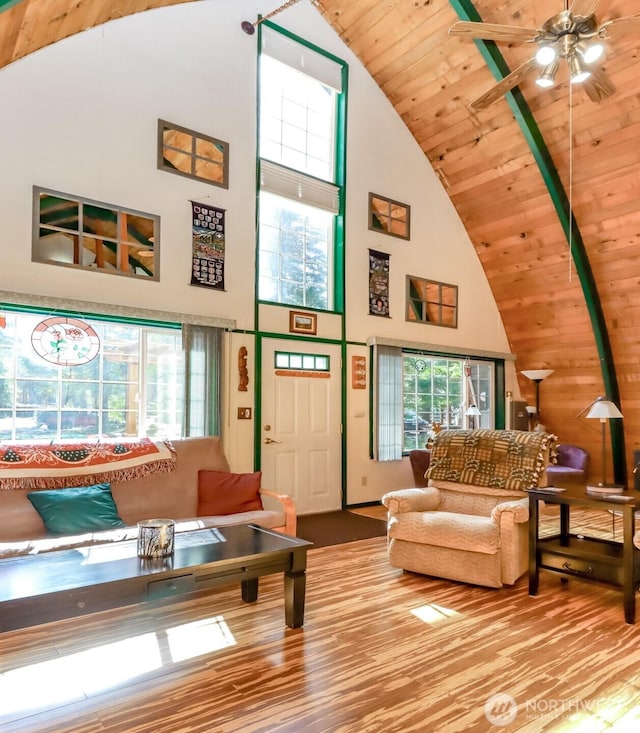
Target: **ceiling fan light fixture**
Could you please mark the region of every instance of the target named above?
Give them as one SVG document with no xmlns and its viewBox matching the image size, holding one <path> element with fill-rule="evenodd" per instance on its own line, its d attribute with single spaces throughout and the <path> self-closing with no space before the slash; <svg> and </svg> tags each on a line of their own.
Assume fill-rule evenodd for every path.
<svg viewBox="0 0 640 733">
<path fill-rule="evenodd" d="M 556 59 L 558 54 L 556 49 L 554 45 L 546 44 L 541 46 L 536 53 L 536 59 L 538 63 L 542 66 L 547 66 L 553 63 Z"/>
<path fill-rule="evenodd" d="M 536 80 L 537 85 L 542 88 L 551 88 L 555 83 L 555 77 L 558 70 L 558 61 L 553 61 L 553 62 L 545 66 Z"/>
<path fill-rule="evenodd" d="M 587 64 L 592 64 L 599 60 L 604 55 L 604 45 L 597 40 L 591 41 L 582 40 L 577 43 L 575 47 L 576 51 L 580 54 L 583 60 Z"/>
<path fill-rule="evenodd" d="M 568 59 L 570 71 L 571 84 L 581 83 L 591 76 L 591 72 L 585 67 L 581 58 L 576 54 L 572 54 Z"/>
</svg>

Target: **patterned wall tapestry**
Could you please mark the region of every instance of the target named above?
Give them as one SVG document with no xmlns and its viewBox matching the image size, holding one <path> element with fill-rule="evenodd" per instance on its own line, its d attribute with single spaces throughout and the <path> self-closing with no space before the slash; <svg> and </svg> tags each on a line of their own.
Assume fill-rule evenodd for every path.
<svg viewBox="0 0 640 733">
<path fill-rule="evenodd" d="M 389 263 L 390 255 L 369 249 L 369 313 L 373 315 L 384 316 L 389 317 Z"/>
<path fill-rule="evenodd" d="M 225 227 L 224 219 L 225 215 L 225 210 L 201 204 L 196 202 L 192 202 L 192 222 L 193 226 L 192 243 L 192 273 L 191 284 L 224 290 Z"/>
</svg>

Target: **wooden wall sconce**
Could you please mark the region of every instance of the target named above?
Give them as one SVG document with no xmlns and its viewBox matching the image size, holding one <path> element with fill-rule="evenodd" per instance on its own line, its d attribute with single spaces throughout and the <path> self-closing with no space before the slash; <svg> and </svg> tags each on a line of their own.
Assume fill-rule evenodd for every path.
<svg viewBox="0 0 640 733">
<path fill-rule="evenodd" d="M 247 392 L 249 380 L 247 364 L 247 348 L 243 346 L 239 348 L 238 357 L 238 362 L 239 382 L 238 391 Z"/>
</svg>

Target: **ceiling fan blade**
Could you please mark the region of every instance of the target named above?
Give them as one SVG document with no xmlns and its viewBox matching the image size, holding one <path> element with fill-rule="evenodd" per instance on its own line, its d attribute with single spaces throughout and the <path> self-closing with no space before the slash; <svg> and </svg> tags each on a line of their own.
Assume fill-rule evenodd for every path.
<svg viewBox="0 0 640 733">
<path fill-rule="evenodd" d="M 538 29 L 532 28 L 522 28 L 511 26 L 478 22 L 470 21 L 458 21 L 449 28 L 450 35 L 475 39 L 499 41 L 507 42 L 512 41 L 531 41 L 535 39 L 539 33 Z"/>
<path fill-rule="evenodd" d="M 476 112 L 485 109 L 502 96 L 516 86 L 535 70 L 541 68 L 534 57 L 524 63 L 491 88 L 489 91 L 474 101 L 470 105 Z"/>
<path fill-rule="evenodd" d="M 592 68 L 590 76 L 581 84 L 591 101 L 598 103 L 609 97 L 616 91 L 615 87 L 602 69 L 598 68 Z"/>
<path fill-rule="evenodd" d="M 598 4 L 598 0 L 573 0 L 570 10 L 573 16 L 587 17 L 593 14 Z"/>
<path fill-rule="evenodd" d="M 640 32 L 640 15 L 636 15 L 610 20 L 603 23 L 599 30 L 599 34 L 601 37 L 613 39 L 620 37 L 628 33 Z"/>
</svg>

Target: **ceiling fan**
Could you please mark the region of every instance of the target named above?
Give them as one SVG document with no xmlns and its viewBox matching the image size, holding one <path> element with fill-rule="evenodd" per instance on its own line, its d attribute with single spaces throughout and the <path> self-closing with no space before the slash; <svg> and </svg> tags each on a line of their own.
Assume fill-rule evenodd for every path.
<svg viewBox="0 0 640 733">
<path fill-rule="evenodd" d="M 486 93 L 471 103 L 472 109 L 483 110 L 530 75 L 537 73 L 536 82 L 542 88 L 554 86 L 560 59 L 564 59 L 568 66 L 571 83 L 579 83 L 593 102 L 600 102 L 614 93 L 615 88 L 602 69 L 594 65 L 604 54 L 604 42 L 640 30 L 640 14 L 606 21 L 599 26 L 594 14 L 599 0 L 565 0 L 563 10 L 549 19 L 538 29 L 469 21 L 459 21 L 449 28 L 449 34 L 465 38 L 487 40 L 499 42 L 520 42 L 537 44 L 538 48 L 534 56 L 522 64 L 495 85 Z"/>
</svg>

